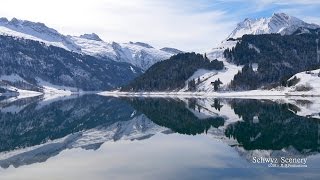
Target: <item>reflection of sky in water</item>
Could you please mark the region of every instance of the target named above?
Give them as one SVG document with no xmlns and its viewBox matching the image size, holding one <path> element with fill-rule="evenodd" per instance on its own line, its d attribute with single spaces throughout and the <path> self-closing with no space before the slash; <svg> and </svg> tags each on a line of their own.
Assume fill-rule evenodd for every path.
<svg viewBox="0 0 320 180">
<path fill-rule="evenodd" d="M 256 179 L 285 178 L 296 179 L 307 178 L 316 179 L 319 173 L 320 168 L 309 168 L 277 169 L 257 166 L 240 157 L 235 149 L 220 141 L 204 135 L 189 136 L 176 134 L 167 135 L 163 134 L 159 134 L 142 141 L 129 141 L 107 142 L 101 146 L 101 148 L 95 151 L 91 150 L 76 149 L 66 150 L 57 156 L 51 158 L 42 164 L 37 163 L 17 168 L 0 169 L 1 179 L 32 179 L 36 180 L 51 179 L 118 179 L 211 179 L 213 177 L 220 179 L 241 179 L 252 178 Z M 319 167 L 320 155 L 308 157 L 308 167 Z"/>
</svg>

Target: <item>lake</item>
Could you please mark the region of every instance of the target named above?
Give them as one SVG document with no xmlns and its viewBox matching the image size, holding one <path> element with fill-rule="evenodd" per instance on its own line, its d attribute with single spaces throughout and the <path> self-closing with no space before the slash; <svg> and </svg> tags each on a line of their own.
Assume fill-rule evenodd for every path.
<svg viewBox="0 0 320 180">
<path fill-rule="evenodd" d="M 55 98 L 45 97 L 35 97 L 20 99 L 13 97 L 0 97 L 0 180 L 32 179 L 36 180 L 51 179 L 55 180 L 60 179 L 162 179 L 255 179 L 320 179 L 320 99 L 312 97 L 279 98 L 255 99 L 182 98 L 114 97 L 108 97 L 96 95 L 86 95 Z"/>
</svg>

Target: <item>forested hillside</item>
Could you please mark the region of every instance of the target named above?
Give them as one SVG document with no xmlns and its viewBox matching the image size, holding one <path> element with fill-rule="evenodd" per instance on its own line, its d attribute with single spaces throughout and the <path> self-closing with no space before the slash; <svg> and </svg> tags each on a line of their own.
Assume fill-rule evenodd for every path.
<svg viewBox="0 0 320 180">
<path fill-rule="evenodd" d="M 182 89 L 185 85 L 186 81 L 199 69 L 216 70 L 221 70 L 224 66 L 223 62 L 218 61 L 214 60 L 210 62 L 206 57 L 200 54 L 192 53 L 185 53 L 183 54 L 179 54 L 172 57 L 168 60 L 163 61 L 155 64 L 147 70 L 144 74 L 137 78 L 131 83 L 129 85 L 122 88 L 122 91 L 160 91 L 177 90 Z"/>
<path fill-rule="evenodd" d="M 320 39 L 318 33 L 320 29 L 316 30 L 310 30 L 306 33 L 302 33 L 300 28 L 294 35 L 288 35 L 282 36 L 278 34 L 250 35 L 244 35 L 234 48 L 225 50 L 224 55 L 228 61 L 232 62 L 238 65 L 244 65 L 242 71 L 237 74 L 231 84 L 231 88 L 238 90 L 255 89 L 261 87 L 271 87 L 281 85 L 286 85 L 286 81 L 293 75 L 299 72 L 309 70 L 320 68 L 320 64 L 317 60 L 317 48 L 316 39 Z"/>
</svg>

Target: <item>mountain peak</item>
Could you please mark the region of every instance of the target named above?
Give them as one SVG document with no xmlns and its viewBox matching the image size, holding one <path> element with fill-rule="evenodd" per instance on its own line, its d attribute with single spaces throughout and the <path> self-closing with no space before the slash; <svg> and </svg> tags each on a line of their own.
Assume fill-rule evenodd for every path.
<svg viewBox="0 0 320 180">
<path fill-rule="evenodd" d="M 184 52 L 175 48 L 165 47 L 160 49 L 162 51 L 164 51 L 171 54 L 175 54 L 184 53 Z"/>
<path fill-rule="evenodd" d="M 12 18 L 9 22 L 7 18 L 1 18 L 0 22 L 5 23 L 9 26 L 12 26 L 21 28 L 25 28 L 42 29 L 47 29 L 51 31 L 53 31 L 54 30 L 48 27 L 43 23 L 38 22 L 34 22 L 25 20 L 21 20 L 16 18 Z"/>
<path fill-rule="evenodd" d="M 7 23 L 8 21 L 8 19 L 4 17 L 1 17 L 0 19 L 0 23 Z"/>
<path fill-rule="evenodd" d="M 297 18 L 284 13 L 274 13 L 270 19 L 270 23 L 280 23 L 282 25 L 287 25 L 300 24 L 305 23 L 305 22 Z"/>
<path fill-rule="evenodd" d="M 26 20 L 21 20 L 16 18 L 12 18 L 10 21 L 6 18 L 0 18 L 0 26 L 5 27 L 1 29 L 0 34 L 7 34 L 19 37 L 21 38 L 30 39 L 43 42 L 51 45 L 60 47 L 66 49 L 78 52 L 80 49 L 71 42 L 68 37 L 65 36 L 61 34 L 56 30 L 52 28 L 48 27 L 43 23 L 38 22 L 34 22 Z"/>
<path fill-rule="evenodd" d="M 13 25 L 18 25 L 22 22 L 24 21 L 18 19 L 14 17 L 14 19 L 13 17 L 9 23 Z"/>
<path fill-rule="evenodd" d="M 279 13 L 273 13 L 272 17 L 277 17 L 275 16 L 279 17 L 282 17 L 286 19 L 289 19 L 291 16 L 287 14 L 282 12 L 277 12 Z"/>
<path fill-rule="evenodd" d="M 131 42 L 130 40 L 129 44 L 132 44 L 147 48 L 152 48 L 154 47 L 146 43 L 140 42 Z"/>
<path fill-rule="evenodd" d="M 294 33 L 297 29 L 301 27 L 305 28 L 312 29 L 320 28 L 320 26 L 315 24 L 311 24 L 307 23 L 302 20 L 284 13 L 273 13 L 272 17 L 267 18 L 251 19 L 247 18 L 243 21 L 239 23 L 238 24 L 235 30 L 231 33 L 227 39 L 232 38 L 236 39 L 241 37 L 246 34 L 251 34 L 255 35 L 260 34 L 265 34 L 278 33 L 284 35 L 290 34 Z"/>
<path fill-rule="evenodd" d="M 80 35 L 80 38 L 88 39 L 89 40 L 102 41 L 102 40 L 97 34 L 93 33 L 89 34 L 86 34 Z"/>
</svg>

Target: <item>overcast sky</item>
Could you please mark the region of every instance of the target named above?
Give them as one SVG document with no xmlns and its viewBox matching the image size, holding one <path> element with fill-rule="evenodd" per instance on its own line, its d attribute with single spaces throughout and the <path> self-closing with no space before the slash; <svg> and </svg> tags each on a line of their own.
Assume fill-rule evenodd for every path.
<svg viewBox="0 0 320 180">
<path fill-rule="evenodd" d="M 0 17 L 15 18 L 45 23 L 46 25 L 55 29 L 64 34 L 71 35 L 77 35 L 94 32 L 100 36 L 104 41 L 115 41 L 119 42 L 138 41 L 146 42 L 158 48 L 167 46 L 177 48 L 182 50 L 202 52 L 216 46 L 221 41 L 225 39 L 235 27 L 237 23 L 247 17 L 255 18 L 271 16 L 273 12 L 284 12 L 310 22 L 320 24 L 320 0 L 225 0 L 125 0 L 17 0 L 1 0 L 0 11 Z"/>
</svg>

